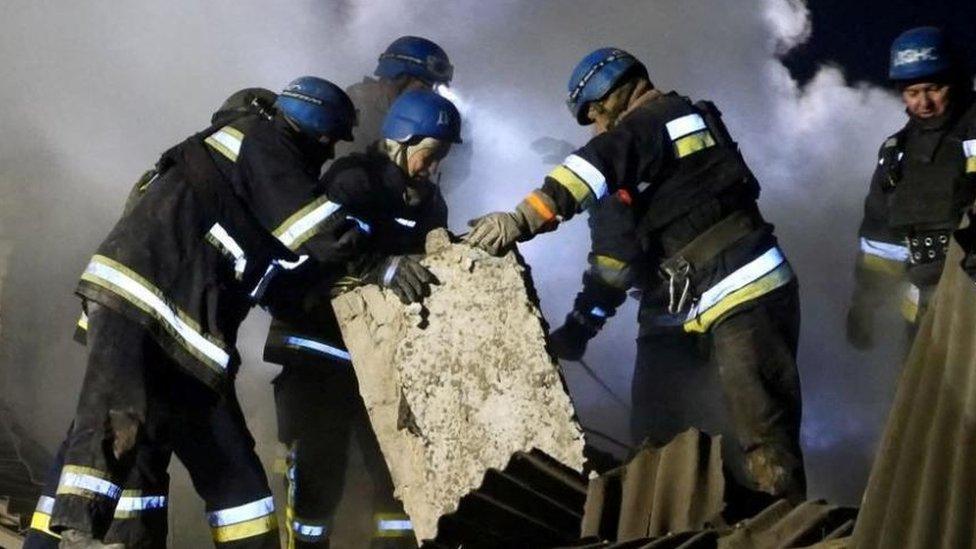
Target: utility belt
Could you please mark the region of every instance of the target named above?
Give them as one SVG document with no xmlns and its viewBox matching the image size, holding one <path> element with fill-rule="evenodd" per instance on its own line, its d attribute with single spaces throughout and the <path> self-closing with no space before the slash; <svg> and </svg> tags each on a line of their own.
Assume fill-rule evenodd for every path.
<svg viewBox="0 0 976 549">
<path fill-rule="evenodd" d="M 920 265 L 944 260 L 948 251 L 951 230 L 930 230 L 913 232 L 912 235 L 906 238 L 908 249 L 909 247 L 909 263 L 913 265 Z"/>
<path fill-rule="evenodd" d="M 658 273 L 667 284 L 668 314 L 677 315 L 687 311 L 700 294 L 695 287 L 695 277 L 701 273 L 703 267 L 736 242 L 763 226 L 764 222 L 756 210 L 737 210 L 721 220 L 699 235 L 670 258 L 661 263 Z"/>
</svg>

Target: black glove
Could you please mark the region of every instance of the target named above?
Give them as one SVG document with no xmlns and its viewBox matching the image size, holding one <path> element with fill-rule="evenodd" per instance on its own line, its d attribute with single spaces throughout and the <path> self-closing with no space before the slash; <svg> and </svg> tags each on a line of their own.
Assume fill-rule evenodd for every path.
<svg viewBox="0 0 976 549">
<path fill-rule="evenodd" d="M 854 304 L 848 311 L 846 322 L 846 334 L 847 340 L 855 349 L 862 350 L 867 350 L 873 348 L 874 344 L 873 336 L 874 318 L 872 312 Z"/>
<path fill-rule="evenodd" d="M 378 264 L 373 270 L 371 276 L 372 281 L 385 288 L 392 290 L 404 304 L 408 304 L 422 301 L 424 297 L 430 295 L 430 285 L 440 283 L 435 276 L 415 259 L 409 256 L 391 256 Z"/>
<path fill-rule="evenodd" d="M 580 360 L 584 355 L 589 340 L 596 336 L 600 327 L 588 321 L 575 311 L 567 315 L 565 323 L 560 327 L 550 333 L 550 349 L 558 358 L 575 361 Z"/>
<path fill-rule="evenodd" d="M 309 245 L 314 245 L 317 260 L 324 263 L 345 263 L 353 259 L 361 253 L 368 238 L 368 233 L 364 228 L 361 222 L 349 216 L 337 215 L 332 215 L 330 219 L 326 221 L 317 238 L 309 241 Z"/>
</svg>

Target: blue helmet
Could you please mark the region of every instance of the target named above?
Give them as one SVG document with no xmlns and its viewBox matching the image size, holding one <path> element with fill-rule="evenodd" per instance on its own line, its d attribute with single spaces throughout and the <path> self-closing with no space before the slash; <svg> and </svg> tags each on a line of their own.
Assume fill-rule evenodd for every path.
<svg viewBox="0 0 976 549">
<path fill-rule="evenodd" d="M 279 95 L 275 103 L 278 110 L 293 120 L 301 130 L 315 137 L 328 136 L 347 141 L 353 141 L 352 129 L 356 124 L 356 110 L 351 100 L 343 90 L 331 82 L 317 77 L 303 76 L 292 81 Z"/>
<path fill-rule="evenodd" d="M 378 65 L 374 72 L 376 76 L 387 79 L 394 79 L 404 75 L 413 76 L 431 84 L 449 84 L 453 77 L 453 68 L 446 53 L 439 45 L 425 38 L 412 36 L 404 36 L 391 43 L 384 53 L 380 55 Z"/>
<path fill-rule="evenodd" d="M 568 91 L 567 106 L 580 124 L 585 125 L 592 123 L 587 116 L 587 106 L 589 102 L 599 100 L 612 90 L 621 77 L 632 68 L 641 64 L 634 56 L 619 48 L 605 47 L 596 50 L 586 56 L 578 63 L 571 76 L 568 83 Z"/>
<path fill-rule="evenodd" d="M 432 91 L 426 90 L 415 90 L 403 93 L 394 102 L 384 120 L 381 134 L 386 138 L 400 142 L 404 142 L 416 137 L 429 137 L 453 143 L 461 143 L 460 131 L 461 123 L 460 113 L 451 101 Z"/>
<path fill-rule="evenodd" d="M 949 45 L 942 31 L 935 27 L 918 27 L 903 33 L 892 43 L 889 73 L 889 79 L 897 81 L 916 80 L 922 78 L 943 74 L 953 67 L 953 61 Z"/>
</svg>

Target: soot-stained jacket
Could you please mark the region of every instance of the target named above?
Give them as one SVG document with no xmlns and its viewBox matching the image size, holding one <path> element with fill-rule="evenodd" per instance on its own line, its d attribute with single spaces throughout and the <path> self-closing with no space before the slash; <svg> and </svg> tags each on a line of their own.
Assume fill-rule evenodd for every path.
<svg viewBox="0 0 976 549">
<path fill-rule="evenodd" d="M 869 316 L 893 294 L 901 295 L 901 313 L 907 321 L 915 322 L 938 283 L 951 233 L 958 225 L 966 208 L 976 199 L 976 137 L 972 134 L 976 123 L 976 105 L 969 96 L 944 116 L 931 120 L 910 119 L 906 126 L 883 142 L 865 201 L 864 214 L 859 231 L 859 248 L 855 276 L 856 283 L 852 312 Z"/>
<path fill-rule="evenodd" d="M 331 199 L 343 204 L 344 211 L 368 225 L 371 239 L 359 257 L 349 263 L 344 282 L 362 283 L 366 281 L 366 273 L 380 261 L 392 255 L 423 254 L 426 234 L 433 229 L 447 226 L 447 207 L 438 187 L 429 184 L 429 192 L 421 203 L 412 207 L 403 200 L 408 176 L 383 154 L 373 149 L 364 154 L 355 153 L 334 162 L 322 179 L 322 189 Z M 340 277 L 318 275 L 314 264 L 286 276 L 287 283 L 276 287 L 274 318 L 265 346 L 264 359 L 269 362 L 286 365 L 299 364 L 327 367 L 322 360 L 349 363 L 349 357 L 331 306 L 332 290 Z"/>
<path fill-rule="evenodd" d="M 686 331 L 702 332 L 739 306 L 788 283 L 795 278 L 772 233 L 772 226 L 763 220 L 756 205 L 760 187 L 721 120 L 720 112 L 709 102 L 695 103 L 673 92 L 649 100 L 624 116 L 614 128 L 591 139 L 549 174 L 543 186 L 528 196 L 524 202 L 552 225 L 590 208 L 594 246 L 583 294 L 577 301 L 577 311 L 597 319 L 612 315 L 627 289 L 634 283 L 645 289 L 640 318 L 643 327 L 662 323 L 683 325 Z M 667 295 L 663 302 L 655 297 L 663 292 Z M 619 274 L 631 270 L 633 279 Z"/>
<path fill-rule="evenodd" d="M 240 361 L 235 346 L 238 327 L 272 275 L 308 256 L 326 265 L 333 260 L 334 237 L 330 229 L 344 218 L 339 206 L 320 193 L 317 176 L 322 163 L 321 151 L 277 115 L 245 114 L 225 124 L 219 124 L 191 137 L 165 153 L 157 166 L 158 174 L 144 186 L 141 195 L 110 232 L 88 264 L 76 290 L 81 298 L 102 304 L 143 325 L 173 360 L 207 385 L 219 390 L 232 379 Z"/>
</svg>

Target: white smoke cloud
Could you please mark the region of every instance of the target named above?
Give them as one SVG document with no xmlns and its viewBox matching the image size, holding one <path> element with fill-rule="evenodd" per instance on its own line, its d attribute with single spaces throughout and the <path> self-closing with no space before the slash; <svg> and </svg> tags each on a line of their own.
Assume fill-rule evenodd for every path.
<svg viewBox="0 0 976 549">
<path fill-rule="evenodd" d="M 451 187 L 452 227 L 460 232 L 469 216 L 514 205 L 550 169 L 532 143 L 584 143 L 588 133 L 570 118 L 563 104 L 567 74 L 582 55 L 599 46 L 619 45 L 645 61 L 657 86 L 716 102 L 764 187 L 762 206 L 801 278 L 804 317 L 799 360 L 804 384 L 812 494 L 856 502 L 863 477 L 842 485 L 832 481 L 830 452 L 846 446 L 869 455 L 897 368 L 883 357 L 851 353 L 843 341 L 843 315 L 849 295 L 858 221 L 877 146 L 905 120 L 898 99 L 887 90 L 847 85 L 839 68 L 825 67 L 801 89 L 778 59 L 813 33 L 806 4 L 799 0 L 728 0 L 593 1 L 301 0 L 293 2 L 154 0 L 135 3 L 8 0 L 0 33 L 0 63 L 7 77 L 0 81 L 0 125 L 6 132 L 0 147 L 0 239 L 14 242 L 13 268 L 4 288 L 3 396 L 23 410 L 33 410 L 31 420 L 42 440 L 53 444 L 67 424 L 83 369 L 83 351 L 68 341 L 77 305 L 69 293 L 85 260 L 117 216 L 130 182 L 165 148 L 204 125 L 212 109 L 237 88 L 254 85 L 278 88 L 298 74 L 319 74 L 346 86 L 371 73 L 379 53 L 395 37 L 412 33 L 435 39 L 447 49 L 457 70 L 453 89 L 462 97 L 473 154 L 470 178 Z M 589 243 L 586 222 L 578 220 L 521 248 L 531 264 L 547 318 L 557 326 L 573 302 Z M 274 439 L 268 381 L 277 369 L 259 362 L 267 319 L 257 314 L 241 332 L 245 363 L 241 385 L 246 407 L 259 441 Z M 627 394 L 635 355 L 636 307 L 631 301 L 592 344 L 587 359 L 620 394 Z M 577 370 L 567 373 L 584 421 L 619 438 L 627 438 L 626 415 Z"/>
</svg>

